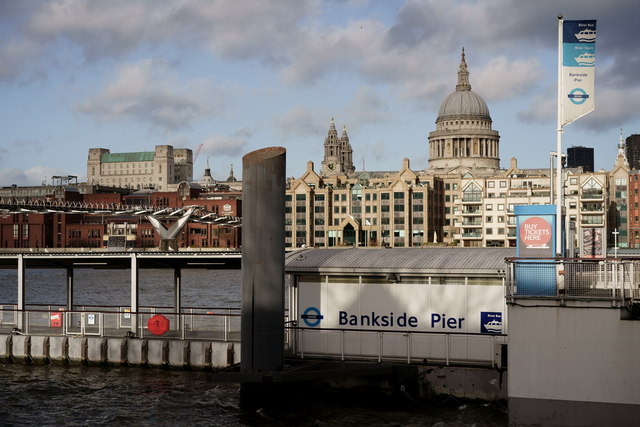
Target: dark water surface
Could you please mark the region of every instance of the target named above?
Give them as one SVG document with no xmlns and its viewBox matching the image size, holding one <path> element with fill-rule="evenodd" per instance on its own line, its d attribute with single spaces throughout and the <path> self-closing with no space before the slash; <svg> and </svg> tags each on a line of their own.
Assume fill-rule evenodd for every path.
<svg viewBox="0 0 640 427">
<path fill-rule="evenodd" d="M 504 426 L 508 424 L 507 411 L 498 404 L 462 403 L 453 398 L 427 404 L 415 402 L 409 398 L 366 395 L 361 391 L 342 392 L 293 390 L 277 408 L 264 408 L 248 411 L 239 408 L 239 384 L 213 382 L 208 372 L 145 368 L 26 365 L 6 363 L 0 365 L 0 425 L 76 425 L 124 425 L 165 426 L 180 425 L 213 426 L 470 426 Z M 192 270 L 183 272 L 183 306 L 188 307 L 240 307 L 240 270 Z M 128 305 L 130 301 L 129 273 L 125 271 L 76 270 L 74 275 L 75 305 Z M 63 270 L 27 270 L 27 304 L 65 305 L 65 274 Z M 141 270 L 140 305 L 173 306 L 173 270 Z M 17 296 L 15 271 L 0 271 L 0 304 L 15 304 Z"/>
<path fill-rule="evenodd" d="M 239 404 L 239 385 L 232 383 L 217 383 L 210 381 L 208 373 L 145 368 L 117 368 L 45 366 L 2 364 L 0 370 L 0 425 L 140 425 L 263 426 L 442 426 L 507 426 L 507 416 L 503 409 L 495 404 L 462 403 L 452 400 L 439 404 L 423 405 L 407 400 L 403 402 L 380 396 L 373 399 L 367 399 L 357 392 L 333 392 L 315 393 L 306 397 L 299 393 L 286 399 L 278 409 L 261 408 L 256 411 L 241 410 Z"/>
</svg>

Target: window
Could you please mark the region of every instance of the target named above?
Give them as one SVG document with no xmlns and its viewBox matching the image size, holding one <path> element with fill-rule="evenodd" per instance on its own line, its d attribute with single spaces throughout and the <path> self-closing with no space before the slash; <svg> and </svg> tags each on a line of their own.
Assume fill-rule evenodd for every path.
<svg viewBox="0 0 640 427">
<path fill-rule="evenodd" d="M 497 209 L 500 211 L 504 211 L 505 205 L 503 204 L 498 204 Z"/>
<path fill-rule="evenodd" d="M 491 204 L 487 204 L 486 203 L 485 208 L 487 211 L 491 211 L 493 207 Z"/>
<path fill-rule="evenodd" d="M 500 188 L 506 188 L 507 186 L 507 182 L 505 181 L 500 181 Z"/>
<path fill-rule="evenodd" d="M 495 182 L 493 181 L 488 181 L 487 183 L 487 187 L 490 188 L 495 188 Z"/>
<path fill-rule="evenodd" d="M 492 222 L 493 218 L 494 217 L 488 216 L 485 218 L 485 222 L 490 223 Z"/>
<path fill-rule="evenodd" d="M 472 183 L 467 186 L 463 191 L 463 202 L 476 201 L 480 201 L 481 199 L 481 191 L 480 187 L 476 184 L 472 182 Z"/>
<path fill-rule="evenodd" d="M 389 200 L 389 195 L 390 197 L 389 193 L 381 193 L 381 200 Z"/>
<path fill-rule="evenodd" d="M 316 194 L 314 197 L 315 201 L 324 201 L 325 199 L 325 195 L 323 194 Z"/>
<path fill-rule="evenodd" d="M 394 192 L 394 199 L 404 199 L 404 192 Z"/>
<path fill-rule="evenodd" d="M 305 201 L 306 199 L 306 194 L 296 194 L 296 200 L 299 201 Z"/>
</svg>

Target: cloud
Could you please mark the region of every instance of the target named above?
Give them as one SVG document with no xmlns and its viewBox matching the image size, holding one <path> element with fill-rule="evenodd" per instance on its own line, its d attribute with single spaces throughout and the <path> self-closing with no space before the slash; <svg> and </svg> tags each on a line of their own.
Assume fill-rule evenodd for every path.
<svg viewBox="0 0 640 427">
<path fill-rule="evenodd" d="M 640 99 L 640 87 L 624 89 L 625 88 L 598 88 L 596 85 L 595 102 L 595 110 L 575 123 L 590 130 L 597 132 L 606 132 L 612 129 L 623 128 L 627 124 L 637 120 L 638 114 L 638 99 Z"/>
<path fill-rule="evenodd" d="M 253 132 L 247 128 L 243 128 L 231 136 L 219 135 L 212 135 L 206 138 L 203 142 L 203 147 L 202 151 L 207 154 L 215 156 L 234 157 L 244 154 L 248 145 L 249 134 Z"/>
<path fill-rule="evenodd" d="M 388 121 L 389 111 L 389 106 L 385 99 L 381 96 L 371 87 L 363 87 L 358 88 L 355 92 L 352 100 L 345 110 L 346 115 L 349 119 L 350 124 L 360 126 L 370 124 L 375 124 Z"/>
<path fill-rule="evenodd" d="M 275 125 L 278 131 L 283 138 L 288 139 L 298 137 L 316 137 L 325 133 L 329 126 L 329 122 L 324 115 L 317 112 L 306 106 L 300 105 L 292 108 L 280 116 L 274 119 Z"/>
<path fill-rule="evenodd" d="M 19 150 L 23 151 L 27 150 L 33 152 L 39 152 L 43 150 L 45 146 L 41 141 L 35 140 L 22 139 L 18 139 L 12 143 L 12 147 Z"/>
<path fill-rule="evenodd" d="M 69 173 L 53 167 L 45 166 L 35 166 L 23 171 L 23 170 L 12 168 L 8 168 L 0 170 L 0 181 L 3 185 L 34 186 L 40 185 L 44 182 L 51 182 L 51 176 L 59 176 L 68 175 Z"/>
<path fill-rule="evenodd" d="M 51 1 L 46 3 L 34 13 L 27 27 L 29 33 L 44 40 L 54 41 L 58 38 L 62 38 L 81 49 L 83 56 L 87 61 L 92 62 L 104 57 L 119 57 L 135 49 L 143 41 L 148 30 L 153 27 L 159 9 L 153 8 L 151 3 L 143 1 L 128 1 L 117 0 L 108 2 L 96 1 Z"/>
<path fill-rule="evenodd" d="M 75 107 L 76 111 L 93 116 L 102 121 L 109 122 L 122 119 L 136 120 L 145 123 L 152 129 L 172 131 L 189 128 L 192 122 L 209 116 L 221 114 L 225 102 L 223 90 L 216 88 L 210 79 L 195 79 L 180 81 L 172 71 L 169 63 L 161 59 L 150 59 L 131 64 L 126 64 L 119 67 L 112 83 L 91 99 Z"/>
<path fill-rule="evenodd" d="M 557 118 L 557 88 L 555 87 L 549 86 L 546 90 L 535 95 L 526 109 L 517 112 L 518 118 L 524 122 L 529 123 L 550 123 Z"/>
<path fill-rule="evenodd" d="M 35 43 L 29 40 L 14 39 L 10 39 L 0 46 L 0 80 L 16 80 L 20 77 L 27 82 L 33 79 L 33 77 L 38 75 L 43 76 L 47 74 L 41 68 L 35 67 L 26 77 L 22 74 L 25 67 L 37 58 L 41 52 L 41 48 Z"/>
<path fill-rule="evenodd" d="M 472 88 L 480 88 L 483 97 L 488 100 L 503 100 L 521 96 L 533 89 L 531 82 L 540 81 L 544 75 L 544 73 L 539 62 L 536 58 L 521 60 L 509 61 L 505 56 L 500 56 L 492 59 L 481 68 L 474 73 Z"/>
</svg>

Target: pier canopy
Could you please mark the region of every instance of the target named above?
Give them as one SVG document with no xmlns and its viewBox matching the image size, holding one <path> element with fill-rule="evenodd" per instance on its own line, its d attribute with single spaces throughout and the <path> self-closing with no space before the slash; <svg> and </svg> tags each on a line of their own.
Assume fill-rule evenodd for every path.
<svg viewBox="0 0 640 427">
<path fill-rule="evenodd" d="M 374 274 L 392 274 L 447 276 L 503 276 L 506 267 L 505 258 L 515 257 L 515 248 L 479 248 L 435 247 L 433 248 L 399 248 L 377 249 L 352 248 L 342 249 L 307 249 L 299 250 L 289 253 L 286 258 L 286 271 L 290 274 L 301 274 L 305 273 L 369 275 Z"/>
</svg>

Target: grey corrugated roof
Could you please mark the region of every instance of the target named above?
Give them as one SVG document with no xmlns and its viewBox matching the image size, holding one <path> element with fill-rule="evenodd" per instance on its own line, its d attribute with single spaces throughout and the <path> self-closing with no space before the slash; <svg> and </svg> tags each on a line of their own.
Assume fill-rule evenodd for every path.
<svg viewBox="0 0 640 427">
<path fill-rule="evenodd" d="M 382 273 L 441 274 L 445 275 L 470 273 L 474 272 L 480 274 L 497 274 L 499 270 L 504 270 L 506 266 L 504 259 L 510 257 L 515 257 L 515 248 L 477 248 L 436 247 L 432 248 L 399 248 L 377 249 L 352 248 L 346 249 L 309 249 L 297 250 L 287 254 L 285 261 L 285 269 L 287 273 L 319 272 L 324 273 L 351 273 L 370 274 Z"/>
</svg>

